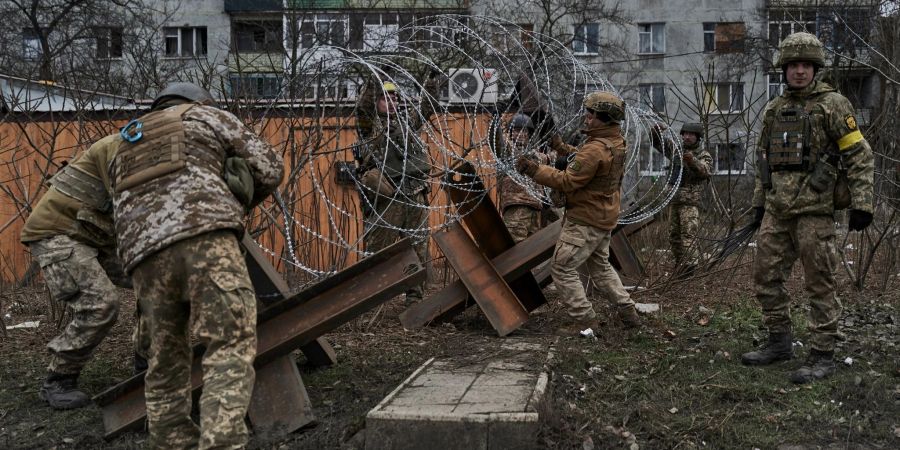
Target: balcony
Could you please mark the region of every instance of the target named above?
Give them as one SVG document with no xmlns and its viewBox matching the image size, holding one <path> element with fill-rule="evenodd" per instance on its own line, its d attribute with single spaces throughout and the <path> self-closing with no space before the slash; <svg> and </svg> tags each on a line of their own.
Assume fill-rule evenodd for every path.
<svg viewBox="0 0 900 450">
<path fill-rule="evenodd" d="M 278 11 L 283 11 L 283 0 L 224 0 L 224 9 L 226 13 L 255 12 Z"/>
<path fill-rule="evenodd" d="M 372 2 L 369 0 L 287 0 L 288 8 L 305 10 L 316 9 L 358 9 L 381 10 L 457 10 L 469 9 L 469 0 L 385 0 L 378 2 Z"/>
</svg>

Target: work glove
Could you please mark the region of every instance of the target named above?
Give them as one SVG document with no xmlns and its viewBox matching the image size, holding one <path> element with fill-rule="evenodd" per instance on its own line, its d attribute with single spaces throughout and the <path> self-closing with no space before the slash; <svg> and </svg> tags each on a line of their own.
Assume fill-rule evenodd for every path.
<svg viewBox="0 0 900 450">
<path fill-rule="evenodd" d="M 531 157 L 523 155 L 518 158 L 515 164 L 516 169 L 519 173 L 529 177 L 533 177 L 538 170 L 539 164 Z"/>
<path fill-rule="evenodd" d="M 691 164 L 694 158 L 694 157 L 692 153 L 684 153 L 682 157 L 683 162 L 687 164 Z"/>
<path fill-rule="evenodd" d="M 761 226 L 765 212 L 765 207 L 754 207 L 754 218 L 752 224 L 754 228 L 758 228 Z"/>
<path fill-rule="evenodd" d="M 554 162 L 554 168 L 558 170 L 563 171 L 567 170 L 567 169 L 569 162 L 569 157 L 567 156 L 558 156 Z"/>
<path fill-rule="evenodd" d="M 852 209 L 849 212 L 849 218 L 848 225 L 850 230 L 855 231 L 861 231 L 868 227 L 871 223 L 873 219 L 873 214 L 868 212 L 860 210 Z"/>
</svg>

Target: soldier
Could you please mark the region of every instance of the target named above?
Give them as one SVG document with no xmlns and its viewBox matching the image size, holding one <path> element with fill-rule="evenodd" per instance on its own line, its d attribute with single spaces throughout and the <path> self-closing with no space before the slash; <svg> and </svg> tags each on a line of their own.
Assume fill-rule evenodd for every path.
<svg viewBox="0 0 900 450">
<path fill-rule="evenodd" d="M 574 153 L 564 171 L 540 164 L 526 155 L 517 159 L 517 170 L 540 184 L 564 192 L 566 199 L 565 220 L 553 257 L 551 274 L 561 298 L 568 308 L 569 322 L 556 331 L 561 335 L 573 335 L 586 328 L 598 329 L 598 320 L 578 275 L 578 268 L 585 263 L 594 285 L 615 305 L 619 318 L 626 326 L 633 327 L 641 324 L 633 303 L 618 275 L 608 262 L 611 233 L 616 225 L 620 210 L 621 186 L 626 156 L 626 147 L 620 124 L 625 115 L 624 102 L 617 96 L 609 92 L 595 92 L 585 97 L 583 133 L 588 139 L 577 148 L 565 144 L 558 135 L 553 138 L 553 150 L 563 156 Z"/>
<path fill-rule="evenodd" d="M 40 389 L 40 395 L 53 409 L 72 409 L 90 405 L 90 397 L 76 386 L 79 374 L 116 321 L 119 309 L 119 296 L 114 284 L 130 288 L 130 281 L 125 278 L 115 257 L 115 240 L 111 215 L 112 207 L 109 191 L 109 180 L 106 169 L 117 148 L 117 134 L 99 140 L 76 160 L 62 168 L 50 181 L 51 187 L 41 198 L 26 221 L 20 236 L 20 241 L 29 246 L 32 256 L 40 266 L 52 300 L 64 303 L 72 312 L 72 319 L 60 335 L 51 340 L 48 346 L 51 356 L 47 377 Z M 146 342 L 136 334 L 135 360 L 146 358 Z"/>
<path fill-rule="evenodd" d="M 398 107 L 400 100 L 397 85 L 391 82 L 376 84 L 370 81 L 359 96 L 356 111 L 360 142 L 357 146 L 358 175 L 364 212 L 365 230 L 364 239 L 366 251 L 376 253 L 404 237 L 414 238 L 413 246 L 422 264 L 428 262 L 428 195 L 430 191 L 429 173 L 432 166 L 427 147 L 419 136 L 420 129 L 434 112 L 436 104 L 431 100 L 437 98 L 438 90 L 437 77 L 433 76 L 424 86 L 431 99 L 424 99 L 420 111 L 403 110 Z M 424 283 L 411 288 L 406 293 L 406 305 L 420 301 L 423 297 L 424 287 Z"/>
<path fill-rule="evenodd" d="M 755 209 L 755 225 L 760 226 L 754 270 L 756 296 L 762 308 L 763 320 L 769 331 L 768 341 L 757 350 L 742 355 L 743 364 L 764 365 L 792 358 L 792 328 L 789 297 L 784 282 L 798 256 L 803 264 L 805 285 L 809 300 L 810 353 L 805 363 L 789 377 L 794 383 L 804 383 L 829 376 L 836 370 L 833 358 L 835 341 L 841 338 L 837 323 L 842 308 L 835 291 L 834 270 L 838 259 L 835 251 L 834 204 L 839 164 L 846 169 L 852 201 L 849 217 L 849 230 L 862 230 L 872 222 L 874 158 L 872 150 L 858 128 L 851 103 L 829 85 L 814 79 L 816 71 L 821 69 L 825 62 L 823 46 L 815 36 L 802 32 L 789 35 L 780 44 L 777 64 L 781 66 L 787 85 L 785 92 L 766 105 L 758 149 L 758 164 L 752 203 Z"/>
<path fill-rule="evenodd" d="M 237 236 L 243 233 L 245 214 L 275 190 L 283 176 L 282 157 L 250 130 L 235 116 L 217 108 L 209 92 L 191 83 L 173 83 L 160 92 L 147 115 L 126 125 L 122 132 L 123 138 L 111 168 L 116 233 L 124 269 L 132 275 L 137 297 L 149 309 L 151 342 L 149 368 L 144 380 L 150 448 L 241 448 L 247 444 L 248 435 L 244 421 L 256 375 L 252 366 L 256 351 L 256 300 Z M 191 333 L 204 348 L 202 359 L 204 389 L 200 399 L 200 428 L 191 420 Z"/>
<path fill-rule="evenodd" d="M 695 271 L 699 254 L 696 247 L 699 227 L 699 208 L 703 187 L 710 177 L 712 164 L 712 157 L 700 144 L 703 134 L 703 126 L 698 123 L 685 123 L 680 130 L 683 147 L 681 183 L 671 203 L 671 214 L 669 228 L 669 240 L 676 267 L 680 268 L 679 275 L 683 277 L 691 275 Z M 674 152 L 674 146 L 667 140 L 664 144 L 661 135 L 662 128 L 656 127 L 651 134 L 651 143 L 670 160 Z"/>
<path fill-rule="evenodd" d="M 543 203 L 530 192 L 529 188 L 534 191 L 539 188 L 532 183 L 527 187 L 520 184 L 508 176 L 503 176 L 500 180 L 499 186 L 500 192 L 500 206 L 504 223 L 512 236 L 515 242 L 519 242 L 538 231 L 542 226 L 542 217 Z M 512 117 L 507 128 L 509 132 L 506 143 L 510 148 L 503 149 L 508 152 L 513 149 L 517 149 L 520 154 L 526 149 L 535 129 L 532 121 L 527 115 L 519 113 Z M 532 152 L 541 164 L 549 164 L 552 158 L 544 152 Z"/>
</svg>

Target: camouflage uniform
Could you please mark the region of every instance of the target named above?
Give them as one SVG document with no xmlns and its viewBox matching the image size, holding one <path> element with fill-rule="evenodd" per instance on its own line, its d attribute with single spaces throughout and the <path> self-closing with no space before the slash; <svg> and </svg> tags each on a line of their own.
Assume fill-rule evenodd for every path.
<svg viewBox="0 0 900 450">
<path fill-rule="evenodd" d="M 684 155 L 688 157 L 683 160 L 681 184 L 670 204 L 669 240 L 676 266 L 683 263 L 690 265 L 696 265 L 699 254 L 697 247 L 697 234 L 699 230 L 700 215 L 699 208 L 703 190 L 707 181 L 710 177 L 712 166 L 712 156 L 698 143 L 683 146 Z M 670 160 L 673 153 L 672 144 L 667 141 L 663 152 Z M 653 144 L 659 149 L 661 140 L 657 134 L 651 134 Z"/>
<path fill-rule="evenodd" d="M 119 296 L 114 284 L 127 286 L 131 283 L 123 277 L 115 255 L 115 242 L 111 214 L 107 168 L 117 148 L 118 134 L 99 140 L 76 160 L 62 169 L 51 181 L 51 187 L 41 198 L 29 216 L 21 233 L 21 241 L 29 246 L 32 255 L 41 267 L 46 284 L 54 301 L 63 302 L 72 312 L 72 320 L 61 333 L 48 343 L 51 359 L 48 369 L 51 373 L 78 375 L 116 320 L 119 308 Z M 136 352 L 143 355 L 149 346 L 143 347 L 138 344 L 144 340 L 136 336 Z"/>
<path fill-rule="evenodd" d="M 611 302 L 619 306 L 619 314 L 624 310 L 633 311 L 634 304 L 617 274 L 608 261 L 611 232 L 616 225 L 620 209 L 620 189 L 624 166 L 626 149 L 620 126 L 616 123 L 582 131 L 587 137 L 587 141 L 577 148 L 567 145 L 557 138 L 553 142 L 553 150 L 562 155 L 577 152 L 564 172 L 549 166 L 539 166 L 533 176 L 536 183 L 564 192 L 566 197 L 565 221 L 553 257 L 551 275 L 572 321 L 583 323 L 596 318 L 596 313 L 587 297 L 577 269 L 585 264 L 594 286 Z"/>
<path fill-rule="evenodd" d="M 142 117 L 143 137 L 134 143 L 122 142 L 112 166 L 116 232 L 125 269 L 132 274 L 137 295 L 150 309 L 151 354 L 145 379 L 150 448 L 193 448 L 199 444 L 201 448 L 242 448 L 248 441 L 244 420 L 255 378 L 252 362 L 255 356 L 255 298 L 235 235 L 243 231 L 243 215 L 275 190 L 283 176 L 282 159 L 270 146 L 246 128 L 236 116 L 216 108 L 194 103 L 176 102 Z M 189 342 L 191 330 L 205 349 L 202 359 L 204 389 L 200 399 L 200 430 L 191 421 L 190 369 L 192 358 Z M 252 190 L 244 205 L 223 178 L 229 158 L 242 158 L 252 177 Z"/>
<path fill-rule="evenodd" d="M 764 207 L 766 212 L 758 236 L 758 248 L 754 266 L 754 278 L 757 298 L 763 309 L 764 322 L 772 333 L 791 333 L 790 299 L 784 285 L 797 258 L 803 262 L 805 284 L 811 307 L 809 322 L 812 348 L 824 352 L 833 351 L 835 341 L 840 336 L 837 323 L 842 308 L 835 291 L 834 269 L 837 263 L 835 247 L 834 210 L 834 191 L 837 175 L 834 165 L 819 178 L 824 185 L 816 187 L 815 173 L 823 162 L 841 162 L 847 170 L 852 198 L 852 209 L 871 213 L 873 209 L 873 183 L 874 161 L 872 150 L 857 128 L 853 107 L 847 99 L 825 83 L 814 81 L 804 89 L 788 90 L 781 96 L 769 102 L 764 112 L 763 129 L 758 147 L 760 167 L 757 171 L 753 201 L 753 207 Z M 796 122 L 799 110 L 809 115 L 810 132 L 778 128 Z M 765 186 L 761 177 L 770 172 L 770 186 Z M 809 136 L 806 144 L 794 140 L 803 138 L 804 133 Z M 805 155 L 795 149 L 808 148 Z"/>
<path fill-rule="evenodd" d="M 357 107 L 357 122 L 360 141 L 357 154 L 361 199 L 365 225 L 364 243 L 367 252 L 377 252 L 403 238 L 412 237 L 414 250 L 424 266 L 428 260 L 428 226 L 431 159 L 427 147 L 418 134 L 425 122 L 436 110 L 430 101 L 424 101 L 419 111 L 400 111 L 389 114 L 381 114 L 375 109 L 380 87 L 369 84 L 359 96 Z M 408 301 L 416 301 L 423 297 L 425 282 L 409 289 L 406 294 Z M 437 98 L 435 81 L 431 81 L 425 86 L 433 98 Z"/>
<path fill-rule="evenodd" d="M 542 228 L 542 213 L 544 206 L 541 201 L 530 194 L 527 188 L 509 176 L 501 176 L 499 183 L 500 205 L 503 220 L 514 241 L 519 242 L 532 235 Z M 551 163 L 551 157 L 544 153 L 534 153 L 542 165 Z M 535 191 L 541 188 L 527 180 L 530 185 L 531 190 Z"/>
</svg>

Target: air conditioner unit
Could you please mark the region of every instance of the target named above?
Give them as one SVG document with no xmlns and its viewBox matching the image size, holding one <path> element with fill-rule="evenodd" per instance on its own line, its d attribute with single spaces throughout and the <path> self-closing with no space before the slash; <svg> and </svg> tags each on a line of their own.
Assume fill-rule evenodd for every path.
<svg viewBox="0 0 900 450">
<path fill-rule="evenodd" d="M 449 77 L 447 101 L 452 104 L 467 103 L 496 103 L 498 95 L 498 70 L 492 69 L 458 68 L 460 69 L 450 69 L 448 72 Z"/>
</svg>

